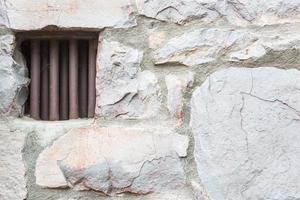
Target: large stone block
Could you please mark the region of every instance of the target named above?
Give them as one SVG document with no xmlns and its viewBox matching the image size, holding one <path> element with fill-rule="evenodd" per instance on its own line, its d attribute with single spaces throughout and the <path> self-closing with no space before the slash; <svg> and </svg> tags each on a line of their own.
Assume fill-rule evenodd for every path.
<svg viewBox="0 0 300 200">
<path fill-rule="evenodd" d="M 36 182 L 39 186 L 54 188 L 70 186 L 76 190 L 92 190 L 110 194 L 128 192 L 141 194 L 145 194 L 157 191 L 164 191 L 170 189 L 178 189 L 183 187 L 185 183 L 185 175 L 179 157 L 185 157 L 188 144 L 188 137 L 174 134 L 149 133 L 142 129 L 138 129 L 122 127 L 110 128 L 82 128 L 74 129 L 57 140 L 40 154 L 37 160 L 35 174 L 36 178 Z"/>
<path fill-rule="evenodd" d="M 193 31 L 189 31 L 177 37 L 171 39 L 163 46 L 159 49 L 155 51 L 155 58 L 156 64 L 173 63 L 180 63 L 189 66 L 193 66 L 206 63 L 213 62 L 234 47 L 243 48 L 255 41 L 255 37 L 248 32 L 241 30 L 235 30 L 212 28 L 210 29 L 201 29 Z"/>
<path fill-rule="evenodd" d="M 191 20 L 198 19 L 202 19 L 205 21 L 212 21 L 218 18 L 219 14 L 215 11 L 209 8 L 216 4 L 210 0 L 200 0 L 202 1 L 194 0 L 163 0 L 165 1 L 157 0 L 137 0 L 137 7 L 140 14 L 149 17 L 159 19 L 157 20 L 167 21 L 179 24 L 183 24 Z"/>
<path fill-rule="evenodd" d="M 97 68 L 96 87 L 97 91 L 96 108 L 96 115 L 101 117 L 112 118 L 116 117 L 129 118 L 148 118 L 157 114 L 160 108 L 160 88 L 155 74 L 149 71 L 141 71 L 140 65 L 142 60 L 143 54 L 141 51 L 123 45 L 118 42 L 110 41 L 104 39 L 101 43 L 99 49 L 101 50 L 97 59 Z"/>
<path fill-rule="evenodd" d="M 25 170 L 25 166 L 23 162 L 22 153 L 23 148 L 25 140 L 25 136 L 22 132 L 16 131 L 12 131 L 3 123 L 8 123 L 0 121 L 0 200 L 21 200 L 26 199 L 27 190 L 26 189 Z"/>
<path fill-rule="evenodd" d="M 9 21 L 9 27 L 18 30 L 38 30 L 50 26 L 54 26 L 59 28 L 70 29 L 88 28 L 99 29 L 106 27 L 125 28 L 137 25 L 136 24 L 133 14 L 134 10 L 133 5 L 128 0 L 112 0 L 108 1 L 102 0 L 78 0 L 56 1 L 48 1 L 44 0 L 38 1 L 16 0 L 6 0 L 6 6 L 7 14 Z"/>
<path fill-rule="evenodd" d="M 257 61 L 262 60 L 269 55 L 279 53 L 287 63 L 291 59 L 290 50 L 297 51 L 299 52 L 300 44 L 298 37 L 300 33 L 298 25 L 290 25 L 288 26 L 281 26 L 275 29 L 266 27 L 257 31 L 240 29 L 240 30 L 224 28 L 205 28 L 192 31 L 187 31 L 183 34 L 173 38 L 166 42 L 162 47 L 155 50 L 154 59 L 156 64 L 175 63 L 179 63 L 188 66 L 194 66 L 206 64 L 225 62 L 239 62 L 256 64 Z M 269 62 L 268 58 L 264 62 Z"/>
<path fill-rule="evenodd" d="M 299 170 L 300 164 L 300 136 L 299 132 L 300 126 L 300 71 L 295 69 L 287 70 L 272 68 L 231 68 L 218 71 L 209 76 L 203 84 L 194 91 L 191 103 L 191 126 L 195 140 L 195 157 L 200 178 L 205 190 L 210 198 L 214 200 L 225 199 L 300 199 L 300 192 L 300 174 Z"/>
<path fill-rule="evenodd" d="M 12 33 L 5 29 L 0 29 L 0 82 L 1 80 L 0 89 L 0 115 L 7 114 L 13 114 L 17 115 L 21 113 L 22 107 L 26 100 L 27 96 L 27 91 L 26 87 L 28 83 L 28 79 L 26 77 L 26 72 L 27 70 L 24 63 L 22 58 L 18 52 L 15 52 L 15 39 Z"/>
<path fill-rule="evenodd" d="M 165 1 L 157 0 L 138 0 L 137 5 L 139 13 L 148 17 L 155 18 L 159 20 L 182 24 L 192 20 L 198 19 L 204 22 L 214 22 L 218 20 L 223 19 L 234 25 L 239 25 L 243 26 L 255 24 L 256 25 L 267 25 L 281 23 L 300 22 L 300 2 L 297 0 L 274 0 L 270 1 L 260 0 L 255 1 L 247 0 L 231 0 L 227 1 L 207 0 L 163 0 Z"/>
</svg>

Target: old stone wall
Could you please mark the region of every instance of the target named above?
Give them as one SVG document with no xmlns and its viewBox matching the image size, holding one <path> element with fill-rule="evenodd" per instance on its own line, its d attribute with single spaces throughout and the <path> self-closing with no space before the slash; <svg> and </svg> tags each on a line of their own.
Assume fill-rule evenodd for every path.
<svg viewBox="0 0 300 200">
<path fill-rule="evenodd" d="M 300 199 L 300 18 L 300 0 L 135 0 L 93 0 L 43 1 L 0 0 L 0 170 L 0 200 L 79 200 L 88 199 L 139 200 L 229 200 L 260 199 L 284 200 Z M 99 32 L 97 61 L 95 118 L 63 121 L 37 121 L 23 115 L 23 107 L 28 95 L 29 78 L 25 61 L 19 51 L 15 36 L 17 32 L 33 30 L 79 30 Z"/>
</svg>

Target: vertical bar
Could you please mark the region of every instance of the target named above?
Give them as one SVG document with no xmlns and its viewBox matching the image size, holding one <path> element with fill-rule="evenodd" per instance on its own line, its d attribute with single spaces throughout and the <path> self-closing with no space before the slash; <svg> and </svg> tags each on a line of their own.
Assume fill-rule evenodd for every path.
<svg viewBox="0 0 300 200">
<path fill-rule="evenodd" d="M 49 119 L 53 121 L 55 120 L 59 120 L 59 44 L 58 40 L 50 40 L 50 110 Z"/>
<path fill-rule="evenodd" d="M 88 114 L 88 41 L 81 40 L 79 44 L 79 75 L 80 73 L 79 80 L 79 114 L 80 118 L 87 118 Z"/>
<path fill-rule="evenodd" d="M 69 56 L 68 49 L 68 45 L 67 41 L 63 41 L 61 42 L 60 55 L 60 119 L 63 120 L 67 120 L 69 117 L 69 104 L 68 106 L 69 100 L 69 89 L 68 91 L 69 84 L 68 73 L 69 75 L 68 56 Z"/>
<path fill-rule="evenodd" d="M 79 117 L 78 108 L 78 48 L 77 41 L 75 40 L 70 40 L 69 47 L 69 99 L 70 97 L 69 102 L 69 118 L 71 119 L 75 119 Z"/>
<path fill-rule="evenodd" d="M 48 45 L 47 41 L 42 41 L 41 44 L 41 86 L 41 119 L 44 120 L 49 120 L 49 56 L 48 58 L 49 53 L 48 49 Z"/>
<path fill-rule="evenodd" d="M 31 92 L 30 99 L 30 116 L 35 119 L 40 119 L 40 71 L 40 41 L 38 40 L 32 40 L 31 43 L 31 68 L 30 72 L 31 76 L 30 94 Z"/>
<path fill-rule="evenodd" d="M 96 90 L 95 86 L 96 74 L 96 61 L 97 45 L 97 41 L 95 40 L 89 40 L 89 54 L 88 73 L 88 116 L 89 118 L 93 118 L 94 117 L 96 98 Z"/>
</svg>

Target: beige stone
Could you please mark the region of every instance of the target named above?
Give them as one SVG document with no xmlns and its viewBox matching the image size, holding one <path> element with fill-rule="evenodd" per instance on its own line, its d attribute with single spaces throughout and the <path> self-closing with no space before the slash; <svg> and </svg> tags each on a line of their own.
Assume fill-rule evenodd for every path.
<svg viewBox="0 0 300 200">
<path fill-rule="evenodd" d="M 172 117 L 174 117 L 181 121 L 183 120 L 183 85 L 182 83 L 177 76 L 173 75 L 167 75 L 165 78 L 165 80 L 168 92 L 167 97 L 167 107 Z"/>
<path fill-rule="evenodd" d="M 71 29 L 78 28 L 93 28 L 100 29 L 106 27 L 124 28 L 136 25 L 136 23 L 133 14 L 133 5 L 127 0 L 112 0 L 108 1 L 102 0 L 77 0 L 55 1 L 50 1 L 42 0 L 38 1 L 16 0 L 6 0 L 7 9 L 6 7 L 10 28 L 20 30 L 36 30 L 44 28 L 48 26 L 56 26 L 60 28 L 67 28 Z"/>
<path fill-rule="evenodd" d="M 151 192 L 184 187 L 185 181 L 185 176 L 179 158 L 186 156 L 188 141 L 188 137 L 175 134 L 148 133 L 142 129 L 138 129 L 122 127 L 116 127 L 114 128 L 82 128 L 74 129 L 60 138 L 42 152 L 39 156 L 37 160 L 35 175 L 37 184 L 44 187 L 56 188 L 69 186 L 77 190 L 93 190 L 100 191 L 107 194 L 127 192 L 146 194 Z"/>
</svg>

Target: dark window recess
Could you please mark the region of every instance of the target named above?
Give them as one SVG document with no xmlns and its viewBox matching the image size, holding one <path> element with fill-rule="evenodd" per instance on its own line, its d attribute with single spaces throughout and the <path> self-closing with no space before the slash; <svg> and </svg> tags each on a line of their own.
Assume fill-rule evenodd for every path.
<svg viewBox="0 0 300 200">
<path fill-rule="evenodd" d="M 94 117 L 95 103 L 96 94 L 95 93 L 95 84 L 96 64 L 97 38 L 94 36 L 85 37 L 74 35 L 71 37 L 67 35 L 47 36 L 36 34 L 32 34 L 21 38 L 21 50 L 25 58 L 29 72 L 29 76 L 31 80 L 29 97 L 25 105 L 25 114 L 37 120 L 62 120 L 82 118 L 90 118 Z"/>
</svg>

